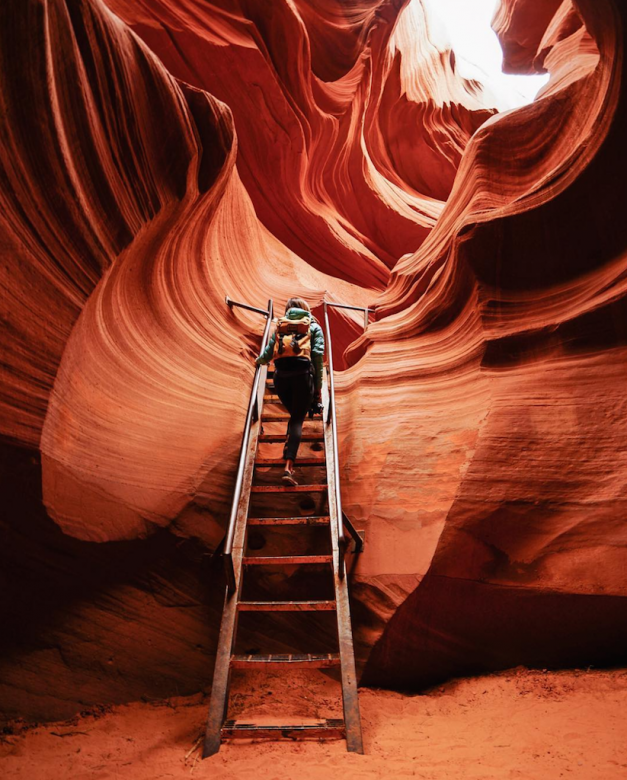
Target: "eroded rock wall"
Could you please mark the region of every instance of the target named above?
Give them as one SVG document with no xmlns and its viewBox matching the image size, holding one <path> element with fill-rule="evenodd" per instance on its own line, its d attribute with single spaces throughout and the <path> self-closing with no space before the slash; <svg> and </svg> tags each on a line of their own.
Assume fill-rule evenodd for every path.
<svg viewBox="0 0 627 780">
<path fill-rule="evenodd" d="M 208 685 L 223 588 L 207 557 L 223 534 L 260 325 L 258 317 L 228 310 L 225 294 L 262 306 L 300 293 L 315 307 L 325 298 L 378 306 L 376 320 L 360 338 L 359 317 L 333 313 L 339 388 L 344 507 L 367 533 L 367 548 L 353 568 L 355 635 L 364 682 L 418 688 L 452 675 L 521 663 L 560 664 L 616 662 L 624 643 L 624 385 L 624 233 L 616 206 L 624 201 L 623 4 L 553 3 L 507 0 L 494 18 L 512 71 L 548 70 L 552 78 L 535 104 L 498 115 L 479 85 L 459 78 L 450 49 L 429 30 L 422 3 L 393 1 L 169 3 L 163 0 L 30 0 L 5 3 L 0 11 L 2 259 L 2 394 L 0 402 L 7 501 L 2 516 L 7 634 L 1 669 L 5 713 L 41 719 L 68 716 L 85 704 L 191 692 Z M 273 638 L 258 625 L 243 638 L 253 647 Z"/>
<path fill-rule="evenodd" d="M 623 161 L 622 20 L 616 5 L 562 4 L 538 45 L 552 78 L 535 104 L 488 120 L 468 144 L 452 193 L 436 226 L 419 251 L 396 266 L 378 312 L 381 318 L 353 348 L 356 366 L 346 373 L 347 406 L 356 394 L 364 400 L 360 424 L 376 428 L 390 389 L 367 378 L 384 375 L 380 364 L 399 365 L 402 347 L 409 376 L 395 374 L 394 399 L 405 399 L 401 424 L 392 437 L 376 438 L 382 473 L 364 476 L 349 440 L 345 444 L 350 509 L 380 523 L 397 518 L 385 535 L 371 531 L 380 546 L 392 545 L 408 563 L 420 559 L 422 580 L 387 623 L 369 658 L 363 680 L 369 684 L 422 687 L 456 674 L 523 663 L 545 665 L 624 662 L 626 536 L 622 520 L 626 485 L 623 416 L 625 401 L 625 237 L 616 206 L 625 198 L 623 179 L 613 177 L 614 166 Z M 393 475 L 404 474 L 402 500 L 393 508 Z M 513 3 L 509 10 L 532 12 L 534 3 Z M 373 501 L 362 509 L 363 496 L 369 494 Z M 372 576 L 380 571 L 372 558 Z"/>
</svg>

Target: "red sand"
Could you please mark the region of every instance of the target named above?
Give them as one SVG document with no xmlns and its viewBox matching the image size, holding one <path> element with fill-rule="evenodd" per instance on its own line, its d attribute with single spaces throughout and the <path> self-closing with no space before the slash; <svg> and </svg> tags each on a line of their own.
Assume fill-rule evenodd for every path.
<svg viewBox="0 0 627 780">
<path fill-rule="evenodd" d="M 627 670 L 601 671 L 537 672 L 518 669 L 485 677 L 454 681 L 426 695 L 410 696 L 387 691 L 363 689 L 361 694 L 366 756 L 347 754 L 343 740 L 329 743 L 240 743 L 224 745 L 218 755 L 201 762 L 196 744 L 208 709 L 201 695 L 160 702 L 136 703 L 89 714 L 61 723 L 29 729 L 16 724 L 14 735 L 4 734 L 0 749 L 0 774 L 5 780 L 23 778 L 30 780 L 102 780 L 112 778 L 140 780 L 200 777 L 275 780 L 340 776 L 344 779 L 417 777 L 438 780 L 510 778 L 549 780 L 562 777 L 574 780 L 612 780 L 627 777 Z M 272 714 L 271 701 L 296 712 L 312 702 L 329 704 L 337 686 L 320 673 L 312 684 L 277 691 L 276 678 L 259 676 L 253 690 L 236 686 L 235 704 L 249 713 L 256 702 L 258 714 Z M 304 689 L 311 702 L 301 701 Z"/>
</svg>

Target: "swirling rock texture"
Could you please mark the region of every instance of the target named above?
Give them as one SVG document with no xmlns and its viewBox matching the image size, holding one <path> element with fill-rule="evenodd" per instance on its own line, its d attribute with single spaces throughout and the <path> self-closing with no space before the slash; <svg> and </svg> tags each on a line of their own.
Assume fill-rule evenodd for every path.
<svg viewBox="0 0 627 780">
<path fill-rule="evenodd" d="M 359 426 L 386 425 L 404 398 L 402 422 L 387 445 L 380 441 L 376 474 L 360 465 L 360 451 L 346 441 L 349 510 L 387 526 L 387 534 L 371 533 L 370 557 L 382 546 L 398 571 L 419 572 L 420 583 L 401 604 L 394 593 L 392 612 L 367 659 L 364 683 L 419 687 L 456 674 L 516 664 L 546 665 L 624 662 L 625 569 L 623 412 L 625 399 L 625 237 L 616 208 L 624 199 L 624 181 L 613 181 L 625 124 L 621 93 L 623 8 L 612 4 L 560 3 L 545 30 L 517 31 L 516 21 L 535 15 L 533 2 L 504 3 L 496 23 L 503 40 L 523 42 L 505 62 L 523 73 L 542 64 L 552 77 L 535 104 L 489 119 L 468 143 L 453 189 L 438 223 L 417 253 L 397 263 L 379 306 L 378 321 L 351 349 L 355 366 L 343 380 L 353 410 L 363 407 Z M 409 368 L 386 387 L 372 379 L 374 367 L 388 358 Z"/>
<path fill-rule="evenodd" d="M 2 395 L 4 643 L 0 673 L 4 714 L 43 719 L 71 715 L 84 704 L 193 692 L 209 683 L 222 595 L 219 571 L 209 556 L 224 532 L 260 324 L 255 315 L 234 313 L 224 305 L 224 294 L 259 306 L 299 293 L 317 309 L 323 299 L 377 305 L 376 320 L 361 337 L 358 318 L 334 312 L 345 508 L 367 532 L 367 549 L 352 569 L 356 646 L 365 683 L 417 689 L 453 675 L 521 663 L 551 665 L 617 662 L 625 646 L 624 422 L 625 232 L 616 213 L 624 195 L 624 99 L 621 92 L 624 7 L 613 2 L 504 0 L 495 18 L 508 69 L 524 73 L 546 69 L 552 77 L 535 104 L 506 113 L 481 85 L 460 78 L 451 52 L 418 0 L 280 0 L 181 0 L 13 0 L 0 6 Z M 269 638 L 258 624 L 244 631 L 251 647 Z"/>
</svg>

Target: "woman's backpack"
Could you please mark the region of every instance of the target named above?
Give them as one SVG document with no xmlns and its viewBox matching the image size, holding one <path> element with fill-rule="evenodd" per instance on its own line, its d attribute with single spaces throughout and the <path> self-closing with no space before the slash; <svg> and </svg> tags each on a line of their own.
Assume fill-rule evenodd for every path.
<svg viewBox="0 0 627 780">
<path fill-rule="evenodd" d="M 290 319 L 287 317 L 280 317 L 277 322 L 276 337 L 272 359 L 288 357 L 295 357 L 311 359 L 311 344 L 310 329 L 312 318 L 306 316 L 299 319 Z"/>
</svg>

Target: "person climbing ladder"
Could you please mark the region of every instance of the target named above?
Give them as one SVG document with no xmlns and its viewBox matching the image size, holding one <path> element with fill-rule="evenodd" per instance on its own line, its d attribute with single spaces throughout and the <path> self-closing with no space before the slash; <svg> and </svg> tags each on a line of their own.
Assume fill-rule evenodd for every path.
<svg viewBox="0 0 627 780">
<path fill-rule="evenodd" d="M 285 315 L 277 320 L 276 328 L 265 350 L 255 361 L 257 365 L 265 365 L 274 360 L 274 387 L 281 401 L 290 413 L 283 456 L 286 462 L 282 481 L 289 485 L 298 485 L 294 472 L 294 466 L 302 436 L 302 429 L 305 416 L 312 407 L 320 410 L 325 343 L 322 329 L 312 314 L 308 303 L 301 298 L 293 297 L 286 302 Z"/>
</svg>

